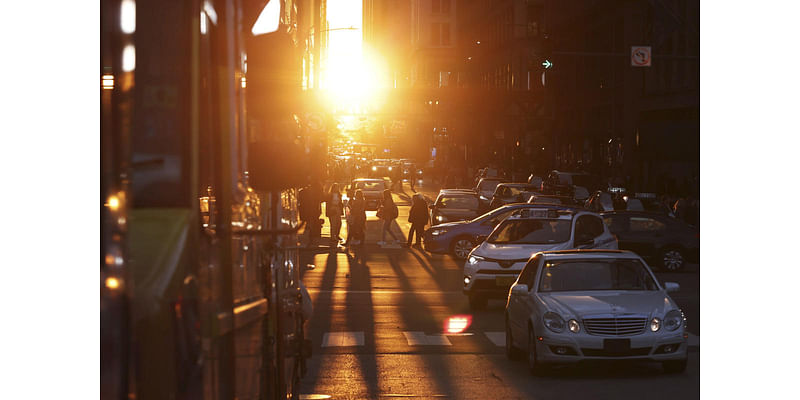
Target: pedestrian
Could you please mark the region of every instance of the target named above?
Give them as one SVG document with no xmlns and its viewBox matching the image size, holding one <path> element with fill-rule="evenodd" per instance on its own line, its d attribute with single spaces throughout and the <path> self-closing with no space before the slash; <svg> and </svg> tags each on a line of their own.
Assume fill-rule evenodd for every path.
<svg viewBox="0 0 800 400">
<path fill-rule="evenodd" d="M 334 182 L 331 186 L 326 201 L 326 216 L 328 217 L 331 229 L 330 236 L 331 240 L 334 244 L 338 244 L 341 241 L 340 234 L 342 223 L 341 217 L 343 209 L 341 192 L 338 183 Z"/>
<path fill-rule="evenodd" d="M 394 243 L 398 242 L 398 238 L 391 230 L 391 226 L 392 224 L 398 216 L 399 212 L 397 207 L 393 200 L 391 191 L 387 189 L 383 191 L 383 199 L 377 213 L 378 218 L 384 221 L 381 239 L 381 241 L 377 244 L 382 245 L 386 244 L 385 237 L 387 232 L 392 236 Z"/>
<path fill-rule="evenodd" d="M 418 170 L 416 166 L 412 164 L 409 168 L 410 168 L 409 175 L 409 182 L 411 190 L 416 194 L 415 185 L 418 178 L 418 173 L 417 175 Z"/>
<path fill-rule="evenodd" d="M 415 246 L 421 246 L 421 241 L 425 226 L 428 221 L 428 208 L 427 204 L 420 194 L 415 194 L 412 198 L 412 206 L 409 212 L 408 222 L 412 223 L 409 231 L 406 246 L 409 247 L 411 246 L 414 234 L 416 231 L 416 241 Z"/>
<path fill-rule="evenodd" d="M 366 220 L 366 214 L 365 210 L 366 204 L 362 189 L 357 189 L 355 192 L 354 198 L 348 202 L 349 213 L 350 217 L 348 223 L 348 240 L 346 241 L 346 245 L 358 245 L 363 243 L 365 238 Z"/>
<path fill-rule="evenodd" d="M 301 188 L 298 192 L 298 205 L 299 217 L 304 226 L 303 236 L 306 236 L 306 244 L 310 245 L 313 239 L 311 216 L 313 214 L 310 187 L 308 186 Z"/>
<path fill-rule="evenodd" d="M 324 191 L 321 183 L 317 180 L 312 183 L 309 188 L 310 190 L 310 204 L 308 205 L 309 219 L 312 228 L 311 233 L 311 243 L 313 244 L 318 242 L 321 238 L 321 229 L 324 222 L 321 218 L 322 210 L 321 206 L 324 201 Z"/>
</svg>

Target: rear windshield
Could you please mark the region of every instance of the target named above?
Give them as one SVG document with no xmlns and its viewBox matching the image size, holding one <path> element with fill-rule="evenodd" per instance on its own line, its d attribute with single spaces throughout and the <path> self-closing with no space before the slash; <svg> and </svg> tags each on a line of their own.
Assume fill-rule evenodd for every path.
<svg viewBox="0 0 800 400">
<path fill-rule="evenodd" d="M 478 187 L 479 191 L 494 191 L 496 187 L 500 184 L 500 181 L 490 180 L 485 180 L 480 183 Z"/>
<path fill-rule="evenodd" d="M 439 205 L 444 208 L 465 209 L 478 209 L 478 200 L 476 197 L 468 196 L 470 197 L 462 196 L 446 197 L 448 196 L 439 198 Z"/>
<path fill-rule="evenodd" d="M 359 189 L 371 191 L 380 190 L 384 190 L 384 183 L 382 182 L 361 181 L 356 183 L 356 188 Z"/>
<path fill-rule="evenodd" d="M 638 260 L 620 259 L 610 260 L 572 261 L 556 263 L 546 263 L 540 279 L 539 292 L 546 292 L 601 290 L 643 290 L 650 291 L 659 290 L 650 272 Z"/>
<path fill-rule="evenodd" d="M 516 219 L 514 220 L 505 220 L 490 236 L 487 241 L 492 244 L 548 244 L 565 242 L 569 240 L 570 236 L 571 220 L 561 219 Z"/>
</svg>

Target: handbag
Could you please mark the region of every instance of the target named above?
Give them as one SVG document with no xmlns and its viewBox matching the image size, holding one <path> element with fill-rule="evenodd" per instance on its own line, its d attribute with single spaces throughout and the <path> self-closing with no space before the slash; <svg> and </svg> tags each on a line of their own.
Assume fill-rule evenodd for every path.
<svg viewBox="0 0 800 400">
<path fill-rule="evenodd" d="M 376 215 L 379 219 L 383 219 L 384 213 L 384 209 L 385 209 L 382 205 L 378 210 L 376 214 Z"/>
</svg>

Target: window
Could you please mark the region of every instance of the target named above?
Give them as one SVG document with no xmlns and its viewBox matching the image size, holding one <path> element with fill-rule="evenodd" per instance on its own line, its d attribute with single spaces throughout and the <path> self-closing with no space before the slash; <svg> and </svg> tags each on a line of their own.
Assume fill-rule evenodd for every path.
<svg viewBox="0 0 800 400">
<path fill-rule="evenodd" d="M 575 235 L 576 240 L 580 240 L 580 238 L 591 239 L 598 237 L 604 232 L 603 221 L 595 216 L 589 215 L 583 215 L 578 218 L 576 222 Z"/>
<path fill-rule="evenodd" d="M 644 217 L 630 217 L 630 231 L 635 232 L 651 232 L 662 231 L 666 229 L 666 225 L 663 223 L 652 218 Z"/>
<path fill-rule="evenodd" d="M 638 260 L 624 260 L 618 259 L 611 261 L 568 261 L 555 264 L 547 263 L 541 277 L 539 291 L 545 292 L 566 291 L 602 290 L 639 290 L 650 291 L 659 290 L 652 276 Z"/>
<path fill-rule="evenodd" d="M 445 14 L 449 14 L 450 12 L 450 0 L 441 0 L 441 13 Z"/>
<path fill-rule="evenodd" d="M 564 219 L 560 220 L 552 219 L 516 219 L 514 220 L 506 220 L 493 232 L 486 241 L 491 244 L 548 244 L 565 242 L 569 239 L 570 233 L 571 221 Z"/>
<path fill-rule="evenodd" d="M 518 279 L 518 283 L 524 284 L 528 286 L 529 291 L 532 289 L 534 282 L 539 263 L 542 257 L 541 255 L 538 255 L 528 262 L 521 273 Z"/>
<path fill-rule="evenodd" d="M 450 45 L 450 24 L 448 23 L 444 23 L 442 24 L 441 25 L 441 44 L 444 45 Z"/>
<path fill-rule="evenodd" d="M 439 45 L 440 43 L 440 29 L 441 24 L 439 23 L 432 23 L 431 25 L 430 38 L 430 44 L 433 45 Z"/>
<path fill-rule="evenodd" d="M 494 227 L 495 226 L 504 220 L 515 210 L 513 209 L 499 213 L 495 216 L 486 220 L 483 224 Z"/>
</svg>

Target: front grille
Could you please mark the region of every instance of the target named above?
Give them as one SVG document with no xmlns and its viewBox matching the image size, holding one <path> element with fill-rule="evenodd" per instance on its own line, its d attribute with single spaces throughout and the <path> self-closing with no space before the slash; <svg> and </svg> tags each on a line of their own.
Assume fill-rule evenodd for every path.
<svg viewBox="0 0 800 400">
<path fill-rule="evenodd" d="M 633 335 L 641 333 L 645 330 L 647 323 L 647 318 L 641 317 L 612 317 L 610 318 L 594 318 L 584 319 L 583 323 L 588 333 L 593 335 L 616 336 Z"/>
<path fill-rule="evenodd" d="M 503 275 L 512 275 L 516 276 L 520 274 L 520 270 L 497 270 L 485 269 L 481 269 L 477 271 L 477 274 L 482 274 Z"/>
<path fill-rule="evenodd" d="M 650 346 L 645 348 L 633 348 L 627 351 L 620 352 L 616 352 L 603 349 L 599 349 L 581 348 L 583 355 L 587 357 L 620 357 L 641 356 L 645 356 L 649 354 L 652 348 Z"/>
<path fill-rule="evenodd" d="M 525 263 L 529 260 L 527 258 L 523 259 L 507 259 L 505 260 L 501 259 L 485 258 L 486 261 L 496 263 L 502 268 L 508 269 L 517 263 Z"/>
</svg>

